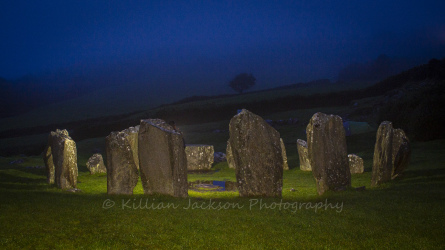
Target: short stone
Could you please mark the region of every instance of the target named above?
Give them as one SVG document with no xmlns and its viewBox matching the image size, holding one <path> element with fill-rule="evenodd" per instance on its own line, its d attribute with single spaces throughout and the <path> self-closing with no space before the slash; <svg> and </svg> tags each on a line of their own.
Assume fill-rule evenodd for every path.
<svg viewBox="0 0 445 250">
<path fill-rule="evenodd" d="M 212 145 L 186 145 L 185 150 L 185 151 L 187 158 L 187 169 L 190 170 L 210 170 L 214 161 L 214 149 Z"/>
<path fill-rule="evenodd" d="M 104 164 L 103 158 L 101 154 L 93 154 L 88 160 L 86 164 L 86 166 L 90 172 L 90 174 L 102 173 L 106 173 L 107 172 L 106 167 Z"/>
<path fill-rule="evenodd" d="M 354 154 L 348 154 L 349 164 L 350 173 L 353 174 L 363 173 L 364 171 L 364 162 L 362 158 Z"/>
</svg>

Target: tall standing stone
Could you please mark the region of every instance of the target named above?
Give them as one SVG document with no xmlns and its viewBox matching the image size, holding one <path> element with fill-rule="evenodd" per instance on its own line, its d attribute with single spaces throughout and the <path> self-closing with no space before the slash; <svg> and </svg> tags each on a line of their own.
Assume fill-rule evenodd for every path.
<svg viewBox="0 0 445 250">
<path fill-rule="evenodd" d="M 190 170 L 210 170 L 213 162 L 214 162 L 214 149 L 213 145 L 186 145 L 185 150 L 185 151 L 187 158 L 187 169 Z"/>
<path fill-rule="evenodd" d="M 43 153 L 43 158 L 46 170 L 47 178 L 47 183 L 50 184 L 54 184 L 55 180 L 55 169 L 53 161 L 53 158 L 50 145 L 48 145 L 45 149 Z"/>
<path fill-rule="evenodd" d="M 230 143 L 230 139 L 228 142 L 227 140 L 226 157 L 229 168 L 234 169 L 236 169 L 235 163 L 233 159 L 232 148 Z"/>
<path fill-rule="evenodd" d="M 283 170 L 289 170 L 289 168 L 287 158 L 286 150 L 284 142 L 282 139 L 283 138 L 280 138 L 280 142 L 282 154 L 283 164 Z"/>
<path fill-rule="evenodd" d="M 49 136 L 49 147 L 50 148 L 46 149 L 51 151 L 54 167 L 54 181 L 57 186 L 62 189 L 66 189 L 77 188 L 77 178 L 78 174 L 77 157 L 77 151 L 76 144 L 71 138 L 67 130 L 61 130 L 57 129 L 56 132 L 52 131 Z M 50 154 L 47 150 L 46 155 Z"/>
<path fill-rule="evenodd" d="M 380 184 L 391 180 L 391 178 L 393 167 L 393 135 L 394 133 L 392 123 L 388 121 L 383 121 L 380 125 L 378 129 L 376 137 L 376 141 L 374 150 L 373 163 L 372 173 L 371 186 L 376 186 Z"/>
<path fill-rule="evenodd" d="M 333 115 L 328 115 L 319 112 L 313 115 L 306 129 L 307 133 L 308 154 L 313 175 L 316 181 L 318 195 L 320 195 L 329 190 L 340 191 L 349 188 L 351 184 L 351 176 L 349 168 L 349 163 L 347 153 L 345 132 L 341 117 Z"/>
<path fill-rule="evenodd" d="M 354 154 L 348 154 L 349 164 L 350 173 L 353 174 L 363 173 L 364 171 L 364 162 L 362 158 Z"/>
<path fill-rule="evenodd" d="M 281 197 L 283 180 L 283 161 L 280 140 L 280 134 L 260 117 L 244 109 L 241 112 L 233 117 L 230 122 L 230 139 L 229 139 L 236 168 L 236 176 L 240 197 L 252 196 Z"/>
<path fill-rule="evenodd" d="M 139 174 L 136 163 L 135 162 L 131 145 L 131 131 L 127 129 L 120 132 L 111 132 L 109 136 L 106 137 L 107 166 L 107 194 L 133 194 L 133 190 L 137 183 Z"/>
<path fill-rule="evenodd" d="M 411 152 L 410 143 L 408 137 L 407 137 L 402 129 L 395 129 L 394 132 L 393 140 L 392 155 L 392 159 L 393 165 L 392 176 L 391 178 L 393 179 L 400 175 L 400 174 L 404 172 L 408 165 L 410 160 Z"/>
<path fill-rule="evenodd" d="M 100 154 L 93 154 L 88 160 L 86 164 L 87 169 L 90 171 L 90 174 L 102 173 L 106 173 L 107 172 L 106 167 L 104 164 L 102 155 Z"/>
<path fill-rule="evenodd" d="M 138 138 L 139 138 L 139 158 L 142 184 L 144 189 L 144 193 L 150 194 L 156 193 L 170 195 L 176 197 L 188 197 L 187 170 L 187 162 L 184 142 L 182 134 L 164 121 L 159 119 L 141 120 Z"/>
<path fill-rule="evenodd" d="M 297 141 L 297 147 L 299 158 L 300 166 L 300 170 L 305 171 L 312 171 L 312 169 L 310 163 L 308 152 L 308 149 L 307 142 L 303 140 L 299 139 Z"/>
</svg>

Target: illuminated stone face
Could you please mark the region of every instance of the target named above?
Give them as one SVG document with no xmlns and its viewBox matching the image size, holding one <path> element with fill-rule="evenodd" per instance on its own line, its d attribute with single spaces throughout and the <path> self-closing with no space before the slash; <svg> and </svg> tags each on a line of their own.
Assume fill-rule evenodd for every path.
<svg viewBox="0 0 445 250">
<path fill-rule="evenodd" d="M 164 121 L 159 119 L 146 119 L 141 121 L 138 137 L 138 141 L 139 159 L 142 184 L 145 194 L 152 194 L 156 193 L 174 196 L 175 197 L 188 197 L 187 172 L 187 162 L 182 134 Z"/>
<path fill-rule="evenodd" d="M 236 170 L 236 176 L 238 188 L 241 197 L 252 196 L 281 197 L 282 192 L 283 172 L 283 161 L 282 150 L 280 140 L 280 134 L 260 117 L 246 110 L 242 110 L 239 114 L 233 117 L 230 122 L 230 142 L 233 159 Z"/>
<path fill-rule="evenodd" d="M 107 194 L 133 194 L 133 190 L 137 183 L 139 175 L 139 172 L 135 163 L 132 149 L 130 139 L 132 135 L 128 129 L 118 132 L 113 132 L 108 136 L 106 138 L 107 164 Z"/>
<path fill-rule="evenodd" d="M 317 187 L 317 191 L 320 195 L 329 190 L 340 191 L 349 188 L 351 185 L 351 176 L 349 168 L 349 163 L 347 153 L 345 132 L 341 117 L 333 115 L 328 115 L 321 113 L 315 113 L 307 126 L 307 137 L 308 153 L 313 175 L 316 181 Z"/>
<path fill-rule="evenodd" d="M 52 131 L 49 136 L 48 143 L 49 144 L 44 158 L 47 166 L 48 176 L 48 183 L 54 182 L 58 188 L 64 189 L 77 188 L 77 178 L 78 174 L 77 157 L 77 151 L 76 144 L 69 135 L 67 130 L 58 130 Z M 51 163 L 51 157 L 54 168 L 54 181 L 52 180 Z"/>
</svg>

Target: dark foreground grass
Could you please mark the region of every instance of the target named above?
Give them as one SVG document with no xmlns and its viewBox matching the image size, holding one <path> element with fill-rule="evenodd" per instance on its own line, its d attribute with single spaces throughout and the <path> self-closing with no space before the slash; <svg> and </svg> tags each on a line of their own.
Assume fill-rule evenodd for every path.
<svg viewBox="0 0 445 250">
<path fill-rule="evenodd" d="M 433 141 L 426 143 L 414 143 L 411 166 L 402 178 L 376 188 L 370 188 L 370 159 L 365 159 L 367 166 L 365 174 L 352 176 L 352 187 L 367 186 L 365 191 L 351 190 L 317 196 L 312 174 L 301 171 L 295 167 L 284 174 L 283 199 L 259 198 L 240 198 L 236 192 L 215 192 L 209 193 L 189 192 L 190 198 L 180 199 L 163 196 L 147 196 L 142 194 L 142 188 L 139 183 L 133 196 L 110 196 L 106 194 L 106 175 L 90 175 L 82 170 L 79 176 L 81 193 L 71 193 L 59 190 L 45 183 L 44 169 L 26 168 L 43 164 L 39 158 L 29 157 L 21 164 L 9 164 L 12 158 L 0 158 L 0 249 L 19 249 L 24 248 L 47 249 L 57 248 L 70 249 L 86 248 L 91 249 L 113 248 L 120 249 L 160 249 L 183 248 L 227 249 L 236 248 L 249 249 L 342 248 L 359 249 L 382 248 L 405 249 L 436 249 L 445 247 L 444 230 L 445 219 L 443 207 L 445 203 L 445 168 L 442 157 L 445 153 L 445 141 Z M 234 180 L 234 171 L 227 168 L 227 163 L 220 163 L 213 167 L 218 171 L 212 174 L 189 174 L 189 180 Z M 369 158 L 371 147 L 355 148 L 359 153 Z"/>
</svg>

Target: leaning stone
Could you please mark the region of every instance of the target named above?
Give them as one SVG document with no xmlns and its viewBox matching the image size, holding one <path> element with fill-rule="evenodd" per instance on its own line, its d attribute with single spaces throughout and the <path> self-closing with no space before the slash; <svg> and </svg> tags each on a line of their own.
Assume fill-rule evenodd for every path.
<svg viewBox="0 0 445 250">
<path fill-rule="evenodd" d="M 226 157 L 229 168 L 234 169 L 236 169 L 235 163 L 233 159 L 232 149 L 230 143 L 230 139 L 228 142 L 227 140 Z"/>
<path fill-rule="evenodd" d="M 376 141 L 374 150 L 373 163 L 372 173 L 371 186 L 376 186 L 383 183 L 391 180 L 391 178 L 393 167 L 393 152 L 393 136 L 394 132 L 393 130 L 392 123 L 388 121 L 383 121 L 380 125 L 378 129 L 376 137 Z"/>
<path fill-rule="evenodd" d="M 43 158 L 46 170 L 47 176 L 47 183 L 50 184 L 54 184 L 55 180 L 55 169 L 53 161 L 53 158 L 51 150 L 51 146 L 48 145 L 45 149 L 43 153 Z"/>
<path fill-rule="evenodd" d="M 297 146 L 299 158 L 300 166 L 300 170 L 305 171 L 312 171 L 312 170 L 309 159 L 308 152 L 307 142 L 303 140 L 299 139 L 297 141 Z"/>
<path fill-rule="evenodd" d="M 349 164 L 350 173 L 353 174 L 363 173 L 364 171 L 364 163 L 362 158 L 354 154 L 348 154 Z"/>
<path fill-rule="evenodd" d="M 287 158 L 286 149 L 284 143 L 284 142 L 281 137 L 280 140 L 280 142 L 282 155 L 283 163 L 283 170 L 289 170 L 289 168 Z"/>
<path fill-rule="evenodd" d="M 164 121 L 159 119 L 146 119 L 141 121 L 138 137 L 139 143 L 139 156 L 141 176 L 142 183 L 145 194 L 151 194 L 156 193 L 174 196 L 175 197 L 188 197 L 187 180 L 187 160 L 184 147 L 183 135 L 178 131 Z"/>
<path fill-rule="evenodd" d="M 187 169 L 190 170 L 210 170 L 213 162 L 214 162 L 214 149 L 213 145 L 186 145 L 185 150 L 185 151 L 187 158 Z"/>
<path fill-rule="evenodd" d="M 105 173 L 107 172 L 106 167 L 104 164 L 102 155 L 100 154 L 93 154 L 88 160 L 86 164 L 87 167 L 91 174 L 101 173 Z"/>
<path fill-rule="evenodd" d="M 52 131 L 49 136 L 49 144 L 53 160 L 54 168 L 54 180 L 57 186 L 62 189 L 66 189 L 77 188 L 77 178 L 78 174 L 77 159 L 77 151 L 76 144 L 69 135 L 67 130 L 58 130 Z"/>
<path fill-rule="evenodd" d="M 392 157 L 393 167 L 392 174 L 391 178 L 393 179 L 402 174 L 409 164 L 411 153 L 410 143 L 408 138 L 402 129 L 395 129 L 393 138 Z"/>
<path fill-rule="evenodd" d="M 233 117 L 230 122 L 230 139 L 229 139 L 236 168 L 236 176 L 239 193 L 241 197 L 252 196 L 281 197 L 282 193 L 283 175 L 283 163 L 282 152 L 280 142 L 280 134 L 260 117 L 244 109 L 241 112 Z"/>
<path fill-rule="evenodd" d="M 107 166 L 107 194 L 133 194 L 133 190 L 137 183 L 139 174 L 134 158 L 131 143 L 131 134 L 127 129 L 120 132 L 112 132 L 106 138 Z"/>
<path fill-rule="evenodd" d="M 351 176 L 349 168 L 349 163 L 347 153 L 345 132 L 341 117 L 333 115 L 328 115 L 319 112 L 313 115 L 306 129 L 307 133 L 308 154 L 313 175 L 316 181 L 318 194 L 320 195 L 329 190 L 336 191 L 345 190 L 351 186 Z"/>
</svg>

